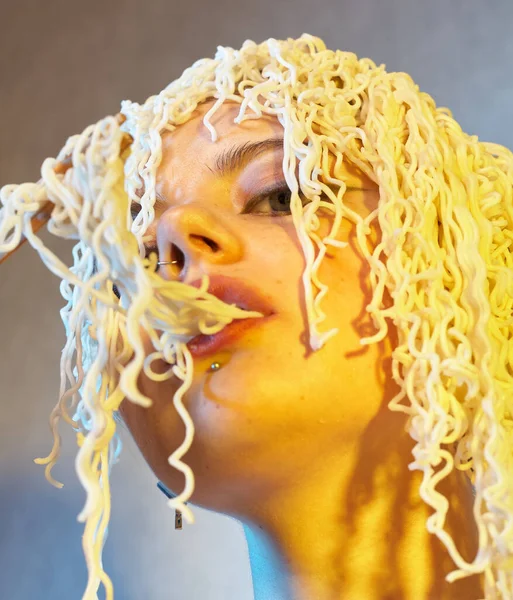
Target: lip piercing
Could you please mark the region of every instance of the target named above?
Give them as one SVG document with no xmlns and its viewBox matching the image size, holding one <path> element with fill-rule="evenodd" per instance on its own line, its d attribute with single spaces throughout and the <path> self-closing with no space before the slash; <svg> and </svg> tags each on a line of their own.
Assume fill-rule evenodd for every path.
<svg viewBox="0 0 513 600">
<path fill-rule="evenodd" d="M 213 362 L 210 367 L 210 371 L 216 371 L 220 369 L 221 367 L 220 363 L 216 362 Z"/>
</svg>

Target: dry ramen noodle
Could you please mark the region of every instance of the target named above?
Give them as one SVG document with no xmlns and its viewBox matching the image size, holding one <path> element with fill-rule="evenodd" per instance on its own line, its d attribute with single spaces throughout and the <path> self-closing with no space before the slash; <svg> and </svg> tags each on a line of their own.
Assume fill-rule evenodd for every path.
<svg viewBox="0 0 513 600">
<path fill-rule="evenodd" d="M 316 273 L 330 245 L 346 247 L 335 239 L 343 217 L 355 223 L 358 243 L 371 269 L 372 302 L 367 306 L 377 333 L 361 340 L 361 345 L 379 343 L 388 333 L 388 318 L 397 329 L 399 342 L 393 353 L 393 374 L 402 391 L 389 403 L 390 410 L 408 414 L 408 431 L 416 443 L 410 468 L 423 471 L 422 499 L 435 510 L 426 523 L 428 530 L 443 542 L 457 568 L 446 576 L 449 581 L 484 572 L 486 598 L 513 598 L 513 154 L 506 148 L 465 135 L 446 108 L 440 108 L 403 73 L 386 73 L 385 68 L 347 52 L 327 50 L 321 40 L 306 34 L 295 40 L 244 43 L 240 50 L 219 47 L 214 59 L 200 59 L 165 89 L 142 104 L 123 101 L 119 118 L 109 116 L 69 139 L 57 157 L 44 160 L 40 182 L 4 186 L 0 193 L 0 253 L 12 252 L 25 237 L 51 271 L 62 279 L 61 291 L 66 303 L 61 312 L 67 336 L 60 367 L 60 398 L 50 417 L 55 442 L 49 456 L 35 461 L 46 466 L 46 477 L 58 487 L 50 472 L 60 453 L 59 420 L 63 419 L 76 429 L 78 446 L 77 471 L 87 497 L 78 519 L 85 523 L 83 542 L 89 577 L 83 599 L 95 599 L 102 583 L 108 600 L 113 598 L 113 584 L 103 568 L 101 559 L 110 513 L 109 473 L 118 456 L 117 411 L 123 398 L 147 407 L 152 401 L 141 393 L 136 382 L 141 371 L 157 382 L 175 376 L 182 382 L 172 400 L 186 427 L 186 437 L 168 461 L 186 475 L 185 489 L 168 504 L 181 512 L 188 523 L 195 522 L 187 502 L 194 490 L 194 473 L 181 459 L 191 445 L 195 427 L 181 400 L 191 384 L 194 364 L 185 342 L 199 333 L 215 333 L 234 319 L 263 316 L 226 304 L 209 293 L 207 276 L 199 290 L 176 281 L 167 281 L 154 272 L 155 256 L 144 258 L 145 233 L 154 218 L 156 172 L 161 160 L 162 134 L 187 121 L 201 102 L 216 100 L 203 119 L 215 142 L 216 132 L 209 119 L 227 99 L 241 105 L 236 122 L 266 114 L 276 116 L 285 130 L 283 171 L 292 194 L 290 209 L 306 262 L 303 278 L 311 348 L 320 349 L 338 330 L 322 331 L 322 300 L 328 290 Z M 473 562 L 465 562 L 444 527 L 447 504 L 434 485 L 454 468 L 466 471 L 475 489 L 474 515 L 479 534 L 479 550 Z M 328 172 L 328 156 L 335 155 L 338 167 L 346 158 L 380 186 L 379 207 L 364 219 L 344 204 L 345 182 Z M 50 206 L 49 232 L 75 241 L 72 266 L 67 266 L 43 245 L 33 229 L 33 215 Z M 317 236 L 319 207 L 333 212 L 333 225 L 328 237 Z M 383 238 L 371 252 L 366 238 L 376 218 Z M 149 336 L 154 350 L 148 356 L 142 347 L 141 329 Z M 160 358 L 170 365 L 163 375 L 152 370 L 152 363 Z M 130 215 L 130 204 L 141 206 L 135 220 Z M 385 288 L 394 302 L 385 307 Z"/>
</svg>

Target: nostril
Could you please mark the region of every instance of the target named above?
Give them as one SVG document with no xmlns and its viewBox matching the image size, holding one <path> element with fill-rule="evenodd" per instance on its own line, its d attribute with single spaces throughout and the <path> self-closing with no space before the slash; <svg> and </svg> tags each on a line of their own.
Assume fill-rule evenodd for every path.
<svg viewBox="0 0 513 600">
<path fill-rule="evenodd" d="M 191 234 L 190 238 L 195 244 L 197 246 L 201 248 L 202 246 L 207 245 L 212 251 L 217 252 L 219 248 L 218 244 L 209 238 L 201 235 Z"/>
<path fill-rule="evenodd" d="M 171 250 L 171 256 L 170 260 L 174 262 L 170 266 L 176 271 L 174 272 L 180 273 L 184 267 L 185 261 L 185 254 L 181 251 L 179 247 L 172 243 Z"/>
</svg>

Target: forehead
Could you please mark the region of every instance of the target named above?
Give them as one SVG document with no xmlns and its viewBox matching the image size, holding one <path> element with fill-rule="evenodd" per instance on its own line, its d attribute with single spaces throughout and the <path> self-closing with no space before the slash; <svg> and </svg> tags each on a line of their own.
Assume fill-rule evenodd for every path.
<svg viewBox="0 0 513 600">
<path fill-rule="evenodd" d="M 217 109 L 215 113 L 208 119 L 215 129 L 218 137 L 216 141 L 212 142 L 211 133 L 203 123 L 203 118 L 212 107 L 215 102 L 209 101 L 198 107 L 189 121 L 179 126 L 172 132 L 168 132 L 163 135 L 162 145 L 164 157 L 169 160 L 190 158 L 197 161 L 200 156 L 204 159 L 212 158 L 226 148 L 235 144 L 265 140 L 263 139 L 283 137 L 283 128 L 277 119 L 269 115 L 264 115 L 257 119 L 249 119 L 239 124 L 233 122 L 240 110 L 240 105 L 231 101 L 227 101 Z"/>
</svg>

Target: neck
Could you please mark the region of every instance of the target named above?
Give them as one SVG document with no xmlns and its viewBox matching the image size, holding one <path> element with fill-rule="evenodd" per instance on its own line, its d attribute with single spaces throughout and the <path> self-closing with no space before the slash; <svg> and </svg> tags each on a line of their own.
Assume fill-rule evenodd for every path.
<svg viewBox="0 0 513 600">
<path fill-rule="evenodd" d="M 337 452 L 324 449 L 322 467 L 318 459 L 305 476 L 294 478 L 250 503 L 248 514 L 238 516 L 243 524 L 247 539 L 256 600 L 353 600 L 416 599 L 450 600 L 483 597 L 481 576 L 473 576 L 450 584 L 445 581 L 445 575 L 455 567 L 440 540 L 426 531 L 426 521 L 433 510 L 424 503 L 418 492 L 423 473 L 408 470 L 413 442 L 400 426 L 393 429 L 381 427 L 381 432 L 372 432 L 360 447 Z M 465 560 L 472 561 L 478 551 L 477 532 L 472 513 L 473 496 L 471 486 L 465 474 L 455 471 L 436 487 L 448 500 L 450 505 L 445 527 Z"/>
</svg>

